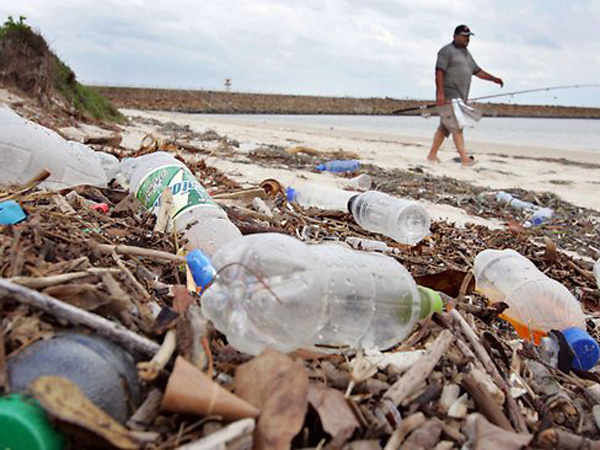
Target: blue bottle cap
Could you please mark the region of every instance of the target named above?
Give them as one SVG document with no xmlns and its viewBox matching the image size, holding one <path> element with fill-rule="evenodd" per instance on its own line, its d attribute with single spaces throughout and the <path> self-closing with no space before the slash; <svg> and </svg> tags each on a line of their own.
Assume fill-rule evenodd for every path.
<svg viewBox="0 0 600 450">
<path fill-rule="evenodd" d="M 18 223 L 26 219 L 26 215 L 20 204 L 13 200 L 8 200 L 0 203 L 0 225 L 13 225 Z"/>
<path fill-rule="evenodd" d="M 286 197 L 289 202 L 297 200 L 296 199 L 296 191 L 294 188 L 290 187 L 289 186 L 286 190 Z"/>
<path fill-rule="evenodd" d="M 600 357 L 600 347 L 598 344 L 586 331 L 576 327 L 572 327 L 561 331 L 574 352 L 574 356 L 572 366 L 577 369 L 587 371 L 594 367 Z"/>
<path fill-rule="evenodd" d="M 216 272 L 210 260 L 202 251 L 196 249 L 186 254 L 186 259 L 196 285 L 204 289 L 213 279 L 216 274 Z"/>
</svg>

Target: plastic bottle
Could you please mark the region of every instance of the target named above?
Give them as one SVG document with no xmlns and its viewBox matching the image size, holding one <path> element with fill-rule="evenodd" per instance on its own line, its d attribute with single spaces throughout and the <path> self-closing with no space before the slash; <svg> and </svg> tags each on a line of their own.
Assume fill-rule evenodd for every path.
<svg viewBox="0 0 600 450">
<path fill-rule="evenodd" d="M 354 189 L 361 191 L 365 191 L 371 189 L 372 181 L 370 176 L 366 174 L 362 174 L 357 176 L 346 181 L 345 186 Z"/>
<path fill-rule="evenodd" d="M 320 244 L 310 246 L 292 237 L 282 234 L 269 233 L 245 236 L 232 242 L 218 251 L 212 260 L 219 276 L 202 296 L 202 311 L 238 350 L 251 354 L 257 354 L 268 346 L 287 353 L 300 347 L 325 352 L 336 352 L 349 348 L 376 348 L 384 349 L 394 346 L 408 335 L 417 321 L 426 313 L 441 309 L 441 302 L 434 302 L 428 295 L 421 296 L 412 277 L 406 269 L 393 258 L 378 254 L 355 251 L 342 244 Z"/>
<path fill-rule="evenodd" d="M 552 330 L 557 330 L 562 332 L 575 353 L 574 367 L 587 370 L 595 365 L 600 355 L 600 348 L 593 338 L 586 332 L 585 316 L 579 303 L 567 289 L 566 287 L 539 271 L 533 263 L 516 251 L 508 250 L 485 250 L 475 257 L 474 268 L 477 290 L 487 297 L 491 302 L 504 302 L 510 306 L 501 317 L 511 323 L 522 338 L 532 340 L 537 344 Z"/>
<path fill-rule="evenodd" d="M 554 213 L 553 209 L 547 208 L 539 208 L 533 214 L 524 224 L 529 227 L 532 226 L 538 226 L 549 221 L 552 217 Z"/>
<path fill-rule="evenodd" d="M 109 180 L 104 168 L 109 169 L 119 163 L 117 158 L 108 154 L 97 152 L 85 145 L 64 139 L 55 132 L 49 129 L 21 117 L 8 108 L 0 106 L 0 184 L 23 184 L 38 174 L 46 168 L 51 174 L 49 178 L 40 184 L 40 187 L 51 189 L 60 189 L 82 184 L 87 184 L 99 187 L 106 187 Z"/>
<path fill-rule="evenodd" d="M 131 355 L 117 345 L 106 339 L 99 336 L 74 333 L 65 333 L 56 335 L 49 339 L 35 342 L 15 355 L 8 359 L 9 384 L 14 392 L 26 392 L 29 384 L 40 376 L 53 375 L 65 377 L 75 383 L 90 400 L 119 422 L 124 423 L 140 400 L 140 393 L 136 365 Z"/>
<path fill-rule="evenodd" d="M 535 211 L 539 209 L 539 207 L 529 202 L 526 202 L 519 199 L 504 191 L 498 191 L 496 194 L 496 201 L 500 203 L 504 203 L 508 204 L 516 209 L 523 210 L 531 211 Z"/>
<path fill-rule="evenodd" d="M 360 238 L 354 236 L 350 236 L 345 239 L 345 242 L 353 248 L 359 250 L 372 251 L 391 252 L 393 249 L 386 244 L 385 242 Z"/>
<path fill-rule="evenodd" d="M 216 204 L 184 163 L 177 160 L 171 154 L 164 152 L 156 152 L 135 158 L 127 158 L 122 161 L 117 178 L 120 182 L 128 187 L 147 209 L 156 214 L 159 209 L 162 194 L 166 188 L 170 188 L 173 195 L 173 205 L 171 216 L 176 225 L 177 231 L 183 233 L 188 242 L 186 247 L 190 250 L 198 248 L 210 256 L 222 245 L 240 236 L 240 231 L 230 220 L 221 207 Z"/>
<path fill-rule="evenodd" d="M 288 201 L 295 201 L 304 207 L 313 207 L 330 210 L 348 211 L 348 203 L 351 197 L 357 195 L 357 192 L 347 191 L 335 188 L 326 187 L 321 185 L 312 185 L 306 184 L 295 188 L 291 187 L 287 188 L 286 195 Z"/>
<path fill-rule="evenodd" d="M 339 172 L 356 172 L 360 165 L 358 161 L 354 160 L 333 160 L 316 166 L 316 170 L 320 171 Z"/>
<path fill-rule="evenodd" d="M 410 245 L 415 245 L 429 233 L 430 218 L 426 210 L 420 205 L 414 202 L 393 197 L 377 191 L 367 191 L 350 199 L 348 207 L 358 225 L 369 231 L 380 233 L 391 238 L 400 243 Z"/>
</svg>

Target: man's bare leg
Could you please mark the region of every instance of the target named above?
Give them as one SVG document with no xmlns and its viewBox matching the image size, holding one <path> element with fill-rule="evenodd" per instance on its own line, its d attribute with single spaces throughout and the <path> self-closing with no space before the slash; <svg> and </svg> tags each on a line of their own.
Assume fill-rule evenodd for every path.
<svg viewBox="0 0 600 450">
<path fill-rule="evenodd" d="M 476 163 L 466 154 L 464 138 L 462 131 L 458 131 L 453 133 L 452 134 L 453 140 L 457 151 L 461 159 L 461 164 L 464 166 L 470 166 Z"/>
<path fill-rule="evenodd" d="M 431 162 L 440 162 L 440 159 L 436 156 L 445 138 L 443 131 L 439 127 L 435 133 L 431 149 L 426 159 Z"/>
</svg>

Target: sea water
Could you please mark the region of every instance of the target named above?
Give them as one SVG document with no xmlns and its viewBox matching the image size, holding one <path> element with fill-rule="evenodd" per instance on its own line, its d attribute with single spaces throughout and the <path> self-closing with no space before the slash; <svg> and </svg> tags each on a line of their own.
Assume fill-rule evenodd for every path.
<svg viewBox="0 0 600 450">
<path fill-rule="evenodd" d="M 567 151 L 600 152 L 600 119 L 522 118 L 484 117 L 476 126 L 465 130 L 465 135 L 469 142 L 474 143 L 527 146 Z M 431 139 L 440 120 L 436 115 L 426 118 L 419 116 L 375 116 L 353 115 L 216 115 L 213 117 L 221 117 L 247 123 L 259 123 L 295 126 L 306 126 L 324 129 L 382 134 L 390 137 Z"/>
</svg>

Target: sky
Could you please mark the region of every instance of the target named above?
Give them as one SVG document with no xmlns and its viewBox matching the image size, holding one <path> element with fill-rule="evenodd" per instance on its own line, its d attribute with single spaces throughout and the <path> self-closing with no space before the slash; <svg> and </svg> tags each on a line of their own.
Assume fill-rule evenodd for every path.
<svg viewBox="0 0 600 450">
<path fill-rule="evenodd" d="M 600 21 L 600 0 L 320 0 L 95 0 L 0 0 L 0 18 L 26 16 L 26 23 L 44 36 L 55 53 L 74 70 L 80 82 L 91 84 L 223 90 L 225 78 L 231 79 L 231 91 L 246 92 L 432 100 L 435 96 L 434 71 L 437 51 L 452 40 L 454 26 L 464 23 L 475 33 L 468 48 L 480 67 L 505 81 L 504 88 L 474 77 L 471 88 L 471 98 L 556 86 L 600 83 L 600 46 L 598 28 Z M 600 87 L 556 90 L 496 98 L 499 102 L 526 104 L 547 104 L 600 107 Z"/>
</svg>

